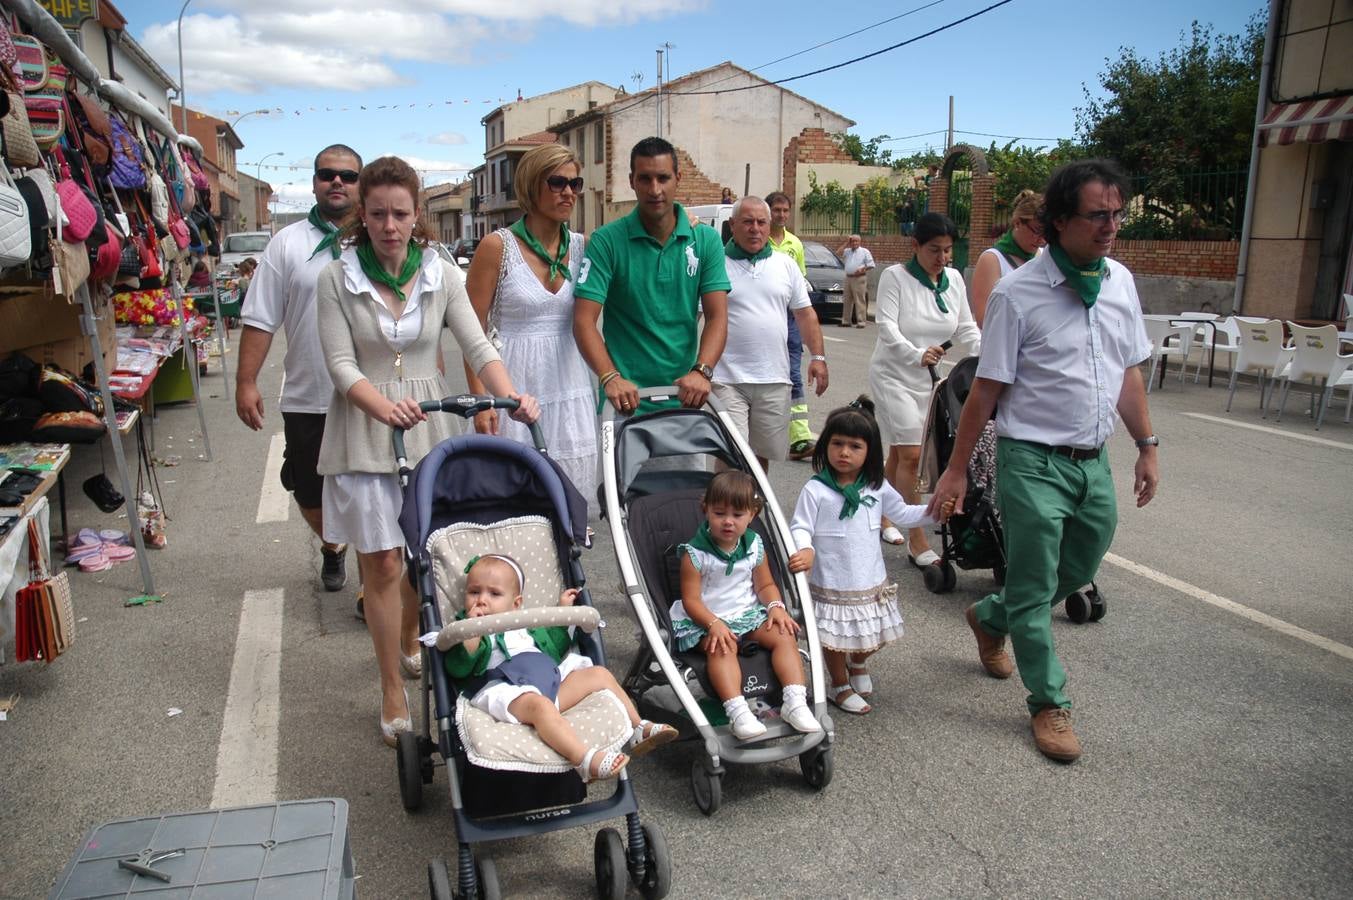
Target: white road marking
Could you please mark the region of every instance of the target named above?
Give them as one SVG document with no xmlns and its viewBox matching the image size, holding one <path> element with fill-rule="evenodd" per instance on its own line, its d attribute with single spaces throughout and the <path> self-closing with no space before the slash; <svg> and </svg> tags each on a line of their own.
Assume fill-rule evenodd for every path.
<svg viewBox="0 0 1353 900">
<path fill-rule="evenodd" d="M 244 595 L 224 713 L 211 806 L 217 808 L 275 802 L 277 789 L 280 671 L 284 592 L 281 588 L 247 591 Z"/>
<path fill-rule="evenodd" d="M 847 342 L 846 339 L 831 337 L 824 334 L 822 337 L 823 341 L 830 342 L 843 343 Z"/>
<path fill-rule="evenodd" d="M 1346 659 L 1353 660 L 1353 647 L 1337 642 L 1205 590 L 1188 583 L 1112 553 L 1107 553 L 1104 561 L 1191 597 L 1232 613 L 1255 623 L 1308 643 Z"/>
<path fill-rule="evenodd" d="M 284 522 L 289 520 L 291 509 L 290 496 L 281 483 L 280 478 L 285 442 L 284 433 L 278 432 L 271 437 L 256 517 L 256 524 L 271 522 Z"/>
<path fill-rule="evenodd" d="M 1353 444 L 1330 440 L 1314 436 L 1291 432 L 1286 430 L 1202 414 L 1185 412 L 1180 415 L 1205 421 L 1258 431 L 1340 449 L 1353 451 Z"/>
</svg>

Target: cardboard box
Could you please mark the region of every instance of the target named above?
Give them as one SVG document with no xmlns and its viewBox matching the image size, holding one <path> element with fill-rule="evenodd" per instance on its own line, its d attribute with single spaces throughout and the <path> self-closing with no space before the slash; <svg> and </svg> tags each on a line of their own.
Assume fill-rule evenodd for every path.
<svg viewBox="0 0 1353 900">
<path fill-rule="evenodd" d="M 77 336 L 20 349 L 23 353 L 40 365 L 54 365 L 80 376 L 86 366 L 93 361 L 90 343 L 86 336 L 77 334 Z M 103 356 L 105 376 L 113 370 L 117 360 L 116 327 L 111 308 L 105 308 L 102 315 L 97 316 L 95 324 Z"/>
<path fill-rule="evenodd" d="M 11 351 L 81 336 L 79 318 L 82 307 L 66 303 L 65 299 L 55 294 L 50 287 L 35 286 L 0 285 L 0 355 Z"/>
</svg>

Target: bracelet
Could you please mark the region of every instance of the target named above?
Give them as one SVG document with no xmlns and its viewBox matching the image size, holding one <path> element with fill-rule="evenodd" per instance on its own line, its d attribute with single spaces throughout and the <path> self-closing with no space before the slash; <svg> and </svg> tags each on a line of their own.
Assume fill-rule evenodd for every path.
<svg viewBox="0 0 1353 900">
<path fill-rule="evenodd" d="M 782 599 L 777 599 L 766 605 L 765 610 L 766 608 L 767 614 L 777 608 L 787 609 L 786 605 Z"/>
<path fill-rule="evenodd" d="M 810 355 L 810 361 L 819 361 L 825 363 L 827 362 L 827 358 L 823 355 Z"/>
<path fill-rule="evenodd" d="M 603 388 L 612 380 L 621 376 L 618 370 L 613 369 L 599 377 L 599 386 Z"/>
</svg>

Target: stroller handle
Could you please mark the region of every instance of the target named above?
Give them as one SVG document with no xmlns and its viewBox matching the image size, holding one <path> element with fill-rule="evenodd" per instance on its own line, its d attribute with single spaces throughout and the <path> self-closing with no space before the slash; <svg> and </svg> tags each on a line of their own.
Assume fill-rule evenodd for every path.
<svg viewBox="0 0 1353 900">
<path fill-rule="evenodd" d="M 519 407 L 518 401 L 512 398 L 483 395 L 463 394 L 444 398 L 440 400 L 419 402 L 419 408 L 424 412 L 443 412 L 456 414 L 468 419 L 480 412 L 496 409 L 515 410 Z M 403 470 L 407 468 L 407 457 L 404 439 L 405 428 L 395 426 L 392 430 L 392 438 L 398 469 Z M 538 420 L 528 425 L 534 447 L 542 453 L 548 453 Z"/>
</svg>

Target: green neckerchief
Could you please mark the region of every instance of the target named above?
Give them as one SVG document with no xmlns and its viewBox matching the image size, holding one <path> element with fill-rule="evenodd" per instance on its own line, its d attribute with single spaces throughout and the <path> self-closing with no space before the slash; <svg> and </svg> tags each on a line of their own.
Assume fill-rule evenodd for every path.
<svg viewBox="0 0 1353 900">
<path fill-rule="evenodd" d="M 993 244 L 993 248 L 1009 257 L 1020 260 L 1021 263 L 1028 262 L 1034 255 L 1027 252 L 1016 242 L 1013 236 L 1013 230 L 1008 230 Z"/>
<path fill-rule="evenodd" d="M 877 498 L 867 495 L 862 495 L 862 491 L 867 485 L 863 474 L 859 475 L 853 483 L 842 487 L 837 481 L 833 471 L 829 468 L 824 468 L 815 474 L 813 479 L 822 482 L 838 493 L 842 495 L 844 499 L 842 510 L 839 516 L 842 520 L 852 518 L 860 506 L 871 507 L 877 504 Z"/>
<path fill-rule="evenodd" d="M 340 243 L 340 228 L 334 224 L 320 214 L 317 203 L 310 209 L 307 220 L 311 225 L 323 232 L 324 236 L 311 254 L 311 260 L 326 249 L 330 250 L 334 259 L 339 258 L 341 252 Z"/>
<path fill-rule="evenodd" d="M 949 310 L 942 296 L 949 286 L 946 270 L 941 271 L 938 282 L 932 282 L 928 273 L 914 257 L 906 265 L 906 270 L 921 283 L 934 292 L 935 301 L 940 311 L 946 314 Z"/>
<path fill-rule="evenodd" d="M 755 254 L 749 254 L 738 245 L 731 237 L 723 246 L 727 257 L 736 260 L 750 260 L 754 262 L 768 258 L 774 251 L 769 241 Z"/>
<path fill-rule="evenodd" d="M 754 534 L 750 529 L 743 533 L 732 552 L 725 552 L 713 541 L 708 522 L 705 522 L 691 539 L 686 543 L 691 547 L 706 552 L 727 563 L 725 574 L 731 575 L 737 562 L 748 557 L 755 538 Z"/>
<path fill-rule="evenodd" d="M 400 287 L 410 281 L 417 273 L 422 263 L 423 253 L 422 247 L 411 240 L 408 245 L 408 253 L 398 276 L 391 276 L 378 261 L 371 243 L 358 243 L 356 250 L 361 269 L 372 282 L 390 287 L 402 302 L 407 300 Z"/>
<path fill-rule="evenodd" d="M 1087 309 L 1094 305 L 1102 286 L 1103 277 L 1108 272 L 1104 258 L 1097 259 L 1093 265 L 1087 267 L 1075 266 L 1059 244 L 1049 244 L 1049 251 L 1057 267 L 1065 277 L 1067 283 L 1075 290 Z"/>
<path fill-rule="evenodd" d="M 560 223 L 560 241 L 555 257 L 550 257 L 542 244 L 527 228 L 524 217 L 509 225 L 509 230 L 518 237 L 542 260 L 549 266 L 548 280 L 551 284 L 556 277 L 562 276 L 566 280 L 572 280 L 568 261 L 570 235 L 566 224 Z"/>
</svg>

